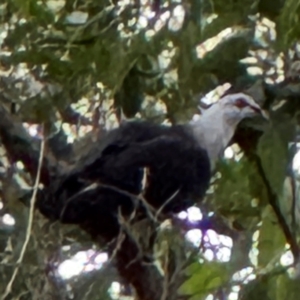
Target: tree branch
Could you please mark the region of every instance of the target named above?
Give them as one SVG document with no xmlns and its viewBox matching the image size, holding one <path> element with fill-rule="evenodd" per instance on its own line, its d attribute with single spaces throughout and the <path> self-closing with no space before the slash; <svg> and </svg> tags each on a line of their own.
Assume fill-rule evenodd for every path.
<svg viewBox="0 0 300 300">
<path fill-rule="evenodd" d="M 14 270 L 10 280 L 7 285 L 4 293 L 1 298 L 2 300 L 6 299 L 9 294 L 11 293 L 13 284 L 17 276 L 22 262 L 23 262 L 27 247 L 31 236 L 33 224 L 34 212 L 36 198 L 38 190 L 38 186 L 40 182 L 40 178 L 41 172 L 44 153 L 45 144 L 44 139 L 41 144 L 39 159 L 38 163 L 39 163 L 37 171 L 37 175 L 35 180 L 34 189 L 31 199 L 30 203 L 30 207 L 27 227 L 25 240 L 23 245 L 18 259 L 16 263 L 16 266 Z"/>
<path fill-rule="evenodd" d="M 262 165 L 260 158 L 256 155 L 253 156 L 258 169 L 258 171 L 263 181 L 266 188 L 269 202 L 277 218 L 278 222 L 281 227 L 286 239 L 287 243 L 290 245 L 291 251 L 294 257 L 294 261 L 296 264 L 299 260 L 300 251 L 296 239 L 293 235 L 279 207 L 277 195 L 273 192 L 272 188 L 267 178 Z"/>
</svg>

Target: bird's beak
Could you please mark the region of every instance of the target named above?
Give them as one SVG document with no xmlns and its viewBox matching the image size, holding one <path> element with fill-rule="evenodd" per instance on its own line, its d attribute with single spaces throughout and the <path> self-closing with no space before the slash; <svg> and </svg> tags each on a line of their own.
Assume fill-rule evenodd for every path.
<svg viewBox="0 0 300 300">
<path fill-rule="evenodd" d="M 269 116 L 268 112 L 264 110 L 258 105 L 251 105 L 252 110 L 259 115 L 260 115 L 267 120 L 269 120 Z"/>
<path fill-rule="evenodd" d="M 260 111 L 260 112 L 262 116 L 263 117 L 267 120 L 269 120 L 270 119 L 269 114 L 267 111 L 263 110 Z"/>
</svg>

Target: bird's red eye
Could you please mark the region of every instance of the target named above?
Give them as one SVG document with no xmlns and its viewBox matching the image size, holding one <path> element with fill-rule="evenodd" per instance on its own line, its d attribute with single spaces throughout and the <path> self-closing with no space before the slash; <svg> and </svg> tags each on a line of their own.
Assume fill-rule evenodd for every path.
<svg viewBox="0 0 300 300">
<path fill-rule="evenodd" d="M 249 105 L 243 98 L 239 98 L 234 102 L 235 106 L 236 106 L 241 109 L 247 106 L 249 106 Z"/>
</svg>

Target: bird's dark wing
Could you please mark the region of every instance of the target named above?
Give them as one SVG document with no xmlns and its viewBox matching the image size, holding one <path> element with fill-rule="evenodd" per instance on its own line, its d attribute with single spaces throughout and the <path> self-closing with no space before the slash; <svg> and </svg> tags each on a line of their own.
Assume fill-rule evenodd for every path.
<svg viewBox="0 0 300 300">
<path fill-rule="evenodd" d="M 202 198 L 208 186 L 210 175 L 210 168 L 207 153 L 197 145 L 191 135 L 182 128 L 168 129 L 154 127 L 155 131 L 146 132 L 147 126 L 143 125 L 136 131 L 128 132 L 123 137 L 124 131 L 117 131 L 113 139 L 110 139 L 102 149 L 97 158 L 90 161 L 67 176 L 53 192 L 47 207 L 42 202 L 44 209 L 39 208 L 43 214 L 53 216 L 65 223 L 79 224 L 90 232 L 94 231 L 100 235 L 109 239 L 116 235 L 119 228 L 118 216 L 119 212 L 128 216 L 140 203 L 136 196 L 142 192 L 144 171 L 148 168 L 146 186 L 144 197 L 151 206 L 158 209 L 175 193 L 176 196 L 163 212 L 176 212 L 186 208 L 192 204 L 195 199 Z"/>
</svg>

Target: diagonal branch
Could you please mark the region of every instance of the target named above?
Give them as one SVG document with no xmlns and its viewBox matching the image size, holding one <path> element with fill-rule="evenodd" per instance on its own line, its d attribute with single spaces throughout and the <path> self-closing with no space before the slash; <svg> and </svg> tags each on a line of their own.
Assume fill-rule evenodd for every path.
<svg viewBox="0 0 300 300">
<path fill-rule="evenodd" d="M 293 235 L 280 209 L 278 204 L 278 200 L 277 196 L 274 192 L 267 178 L 262 165 L 260 158 L 256 155 L 254 155 L 254 159 L 258 169 L 258 171 L 263 181 L 266 188 L 269 202 L 277 218 L 278 222 L 281 227 L 284 234 L 287 242 L 290 246 L 292 254 L 293 254 L 295 263 L 299 262 L 299 258 L 300 252 L 299 247 L 295 237 Z"/>
<path fill-rule="evenodd" d="M 7 285 L 4 293 L 2 296 L 1 300 L 5 300 L 10 293 L 11 293 L 13 284 L 17 275 L 22 262 L 23 262 L 25 254 L 31 235 L 32 228 L 33 224 L 34 211 L 36 198 L 38 190 L 38 186 L 40 182 L 40 178 L 42 166 L 44 151 L 44 149 L 45 143 L 43 138 L 41 145 L 37 173 L 34 186 L 34 190 L 31 198 L 30 205 L 28 224 L 27 227 L 25 240 L 18 259 L 16 263 L 16 266 L 13 273 L 11 278 Z"/>
</svg>

